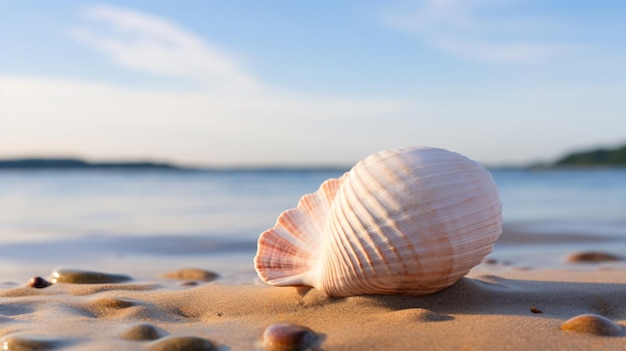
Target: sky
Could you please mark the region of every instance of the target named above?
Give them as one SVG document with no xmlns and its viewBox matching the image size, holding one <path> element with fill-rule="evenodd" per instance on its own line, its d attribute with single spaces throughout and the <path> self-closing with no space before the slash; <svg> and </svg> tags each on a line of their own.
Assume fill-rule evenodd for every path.
<svg viewBox="0 0 626 351">
<path fill-rule="evenodd" d="M 284 1 L 53 1 L 0 1 L 0 158 L 39 156 L 50 157 L 79 157 L 91 160 L 153 160 L 189 165 L 349 165 L 379 150 L 412 145 L 439 147 L 455 151 L 488 165 L 516 165 L 553 161 L 569 152 L 596 147 L 613 147 L 626 142 L 626 2 L 614 1 L 598 2 L 569 0 Z"/>
</svg>

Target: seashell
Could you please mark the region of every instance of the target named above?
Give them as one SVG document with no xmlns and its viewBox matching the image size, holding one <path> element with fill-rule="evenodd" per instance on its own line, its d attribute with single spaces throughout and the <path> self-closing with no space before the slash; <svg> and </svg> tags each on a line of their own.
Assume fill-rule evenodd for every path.
<svg viewBox="0 0 626 351">
<path fill-rule="evenodd" d="M 359 162 L 340 178 L 325 181 L 317 192 L 303 196 L 296 208 L 285 211 L 279 216 L 275 226 L 260 235 L 254 268 L 265 283 L 281 286 L 311 286 L 329 295 L 337 297 L 370 294 L 400 294 L 421 295 L 433 293 L 451 285 L 462 277 L 492 251 L 493 244 L 502 231 L 502 209 L 497 188 L 489 172 L 479 164 L 461 155 L 442 149 L 422 147 L 414 147 L 382 151 L 372 155 Z"/>
</svg>

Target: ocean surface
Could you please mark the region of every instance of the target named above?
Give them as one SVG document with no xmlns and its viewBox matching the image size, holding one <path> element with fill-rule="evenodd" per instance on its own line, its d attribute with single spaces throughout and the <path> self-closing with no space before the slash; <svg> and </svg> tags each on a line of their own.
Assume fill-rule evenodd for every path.
<svg viewBox="0 0 626 351">
<path fill-rule="evenodd" d="M 177 268 L 194 267 L 217 271 L 226 278 L 243 281 L 253 280 L 255 275 L 252 263 L 259 234 L 272 226 L 280 212 L 295 206 L 301 195 L 315 191 L 325 179 L 340 176 L 342 171 L 259 170 L 255 171 L 98 170 L 67 171 L 0 171 L 0 281 L 23 281 L 32 276 L 46 276 L 53 268 L 68 267 L 127 273 L 145 279 Z M 563 255 L 573 251 L 595 250 L 626 256 L 626 169 L 558 170 L 511 170 L 492 170 L 504 207 L 505 229 L 530 238 L 551 237 L 546 242 L 534 240 L 524 243 L 498 243 L 490 257 L 514 262 L 522 266 L 542 265 L 558 267 L 563 265 Z"/>
</svg>

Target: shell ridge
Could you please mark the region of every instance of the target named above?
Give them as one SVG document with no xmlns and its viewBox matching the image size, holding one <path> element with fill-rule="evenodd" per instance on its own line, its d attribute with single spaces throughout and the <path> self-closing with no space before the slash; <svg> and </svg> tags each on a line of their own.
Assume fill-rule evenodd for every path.
<svg viewBox="0 0 626 351">
<path fill-rule="evenodd" d="M 386 223 L 377 223 L 376 218 L 384 218 L 385 213 L 389 207 L 394 208 L 400 207 L 397 202 L 391 203 L 383 203 L 379 201 L 383 196 L 374 196 L 374 191 L 371 189 L 381 189 L 385 194 L 388 190 L 380 179 L 370 172 L 361 172 L 364 174 L 355 176 L 358 182 L 358 185 L 365 189 L 367 193 L 373 200 L 369 202 L 368 209 L 363 208 L 363 212 L 367 214 L 368 222 L 374 224 L 368 228 L 369 239 L 373 242 L 379 241 L 386 245 L 379 247 L 373 245 L 373 249 L 381 262 L 385 263 L 384 267 L 387 272 L 390 272 L 388 261 L 394 261 L 386 259 L 383 248 L 389 248 L 396 258 L 395 261 L 403 266 L 403 270 L 407 268 L 403 261 L 402 257 L 396 249 L 395 251 L 391 238 L 387 235 L 389 231 L 384 229 L 387 227 L 395 228 L 395 224 L 392 219 Z M 373 238 L 374 231 L 377 237 Z"/>
<path fill-rule="evenodd" d="M 280 214 L 274 227 L 262 233 L 258 240 L 257 253 L 254 259 L 255 268 L 260 278 L 267 283 L 275 285 L 312 285 L 315 278 L 311 272 L 315 269 L 315 264 L 318 260 L 324 230 L 328 216 L 329 210 L 346 175 L 339 178 L 333 178 L 324 182 L 316 192 L 308 194 L 302 197 L 295 208 L 285 211 Z"/>
<path fill-rule="evenodd" d="M 333 205 L 332 217 L 329 220 L 329 225 L 333 227 L 333 233 L 337 240 L 330 240 L 331 247 L 329 247 L 330 255 L 333 258 L 342 260 L 343 264 L 334 270 L 335 275 L 331 276 L 327 275 L 322 289 L 334 296 L 345 296 L 359 291 L 359 287 L 353 284 L 362 284 L 368 281 L 366 272 L 363 271 L 363 263 L 361 257 L 364 251 L 361 240 L 351 240 L 351 236 L 356 235 L 357 229 L 353 226 L 360 221 L 350 221 L 350 217 L 354 216 L 354 211 L 348 199 L 353 191 L 353 181 L 357 173 L 354 167 L 350 174 L 349 180 L 344 185 L 337 197 L 337 201 Z"/>
<path fill-rule="evenodd" d="M 403 274 L 413 275 L 422 270 L 422 263 L 419 257 L 419 252 L 409 233 L 414 231 L 413 228 L 409 231 L 401 227 L 402 222 L 406 218 L 400 217 L 402 213 L 398 212 L 395 217 L 388 216 L 385 224 L 381 231 L 382 235 L 388 238 L 389 251 L 393 253 L 396 258 L 396 264 L 401 266 Z M 393 172 L 393 178 L 397 180 L 396 182 L 409 184 L 415 182 L 410 172 L 407 171 L 401 172 L 402 167 L 395 164 L 398 160 L 391 159 L 392 163 L 385 164 L 387 172 Z M 384 204 L 378 203 L 387 212 L 385 206 L 402 209 L 402 211 L 408 210 L 399 205 L 397 201 L 392 204 L 388 203 Z M 412 168 L 421 168 L 420 163 L 415 160 L 409 159 Z M 407 256 L 412 256 L 411 264 L 407 265 Z M 383 180 L 372 176 L 377 182 L 383 184 Z M 401 241 L 400 243 L 394 243 L 393 239 L 397 239 Z M 389 286 L 386 290 L 397 288 Z M 402 161 L 408 161 L 403 158 Z"/>
<path fill-rule="evenodd" d="M 352 276 L 362 279 L 364 277 L 361 270 L 359 268 L 359 263 L 358 256 L 351 240 L 345 235 L 347 228 L 349 233 L 352 229 L 348 220 L 347 219 L 347 215 L 345 211 L 345 196 L 343 193 L 346 189 L 342 189 L 342 193 L 338 200 L 336 210 L 337 216 L 335 216 L 337 227 L 335 234 L 337 238 L 339 250 L 345 253 L 342 257 L 347 259 L 349 264 L 345 266 L 352 274 Z M 346 274 L 342 271 L 342 275 L 338 278 L 342 279 L 351 275 Z"/>
<path fill-rule="evenodd" d="M 344 234 L 354 235 L 356 239 L 356 251 L 353 246 L 353 251 L 358 262 L 371 268 L 376 275 L 376 269 L 375 258 L 370 256 L 371 251 L 375 252 L 376 256 L 380 257 L 380 251 L 372 244 L 373 240 L 370 231 L 374 226 L 365 226 L 363 222 L 373 224 L 374 220 L 355 193 L 355 187 L 360 180 L 357 171 L 351 179 L 351 182 L 347 184 L 344 192 L 345 196 L 345 200 L 344 204 L 348 207 L 347 209 L 342 206 L 344 213 L 351 213 L 351 216 L 344 215 L 344 217 L 350 225 L 350 231 Z M 361 235 L 356 235 L 356 233 L 361 233 Z M 366 262 L 361 262 L 362 258 Z"/>
</svg>

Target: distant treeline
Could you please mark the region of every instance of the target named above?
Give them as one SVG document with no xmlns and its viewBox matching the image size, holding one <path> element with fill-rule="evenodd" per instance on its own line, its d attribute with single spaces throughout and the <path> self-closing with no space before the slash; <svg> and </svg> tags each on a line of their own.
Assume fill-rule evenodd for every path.
<svg viewBox="0 0 626 351">
<path fill-rule="evenodd" d="M 81 160 L 65 158 L 61 159 L 27 158 L 23 159 L 0 160 L 0 169 L 179 169 L 179 167 L 164 163 L 144 162 L 89 162 Z"/>
<path fill-rule="evenodd" d="M 257 166 L 203 167 L 193 167 L 174 165 L 175 164 L 148 162 L 147 161 L 137 162 L 90 162 L 78 159 L 70 158 L 22 158 L 20 159 L 14 159 L 0 160 L 0 170 L 44 170 L 48 169 L 55 170 L 111 169 L 130 170 L 169 170 L 192 171 L 227 172 L 271 172 L 275 173 L 286 172 L 305 172 L 316 171 L 324 172 L 347 171 L 350 167 L 337 165 L 315 166 Z"/>
<path fill-rule="evenodd" d="M 615 149 L 599 149 L 573 153 L 566 156 L 554 163 L 555 166 L 626 166 L 626 145 Z"/>
<path fill-rule="evenodd" d="M 196 170 L 219 171 L 256 171 L 273 172 L 296 171 L 346 171 L 349 167 L 330 166 L 306 167 L 284 167 L 280 166 L 270 167 L 265 167 L 199 168 L 182 167 L 166 163 L 160 163 L 144 161 L 138 162 L 90 162 L 78 159 L 68 158 L 24 158 L 16 159 L 0 160 L 0 170 L 9 169 L 122 169 L 148 170 L 152 169 L 165 170 Z M 530 168 L 575 167 L 618 166 L 626 166 L 626 145 L 615 149 L 598 149 L 587 151 L 571 153 L 553 163 L 546 163 L 529 165 Z"/>
</svg>

